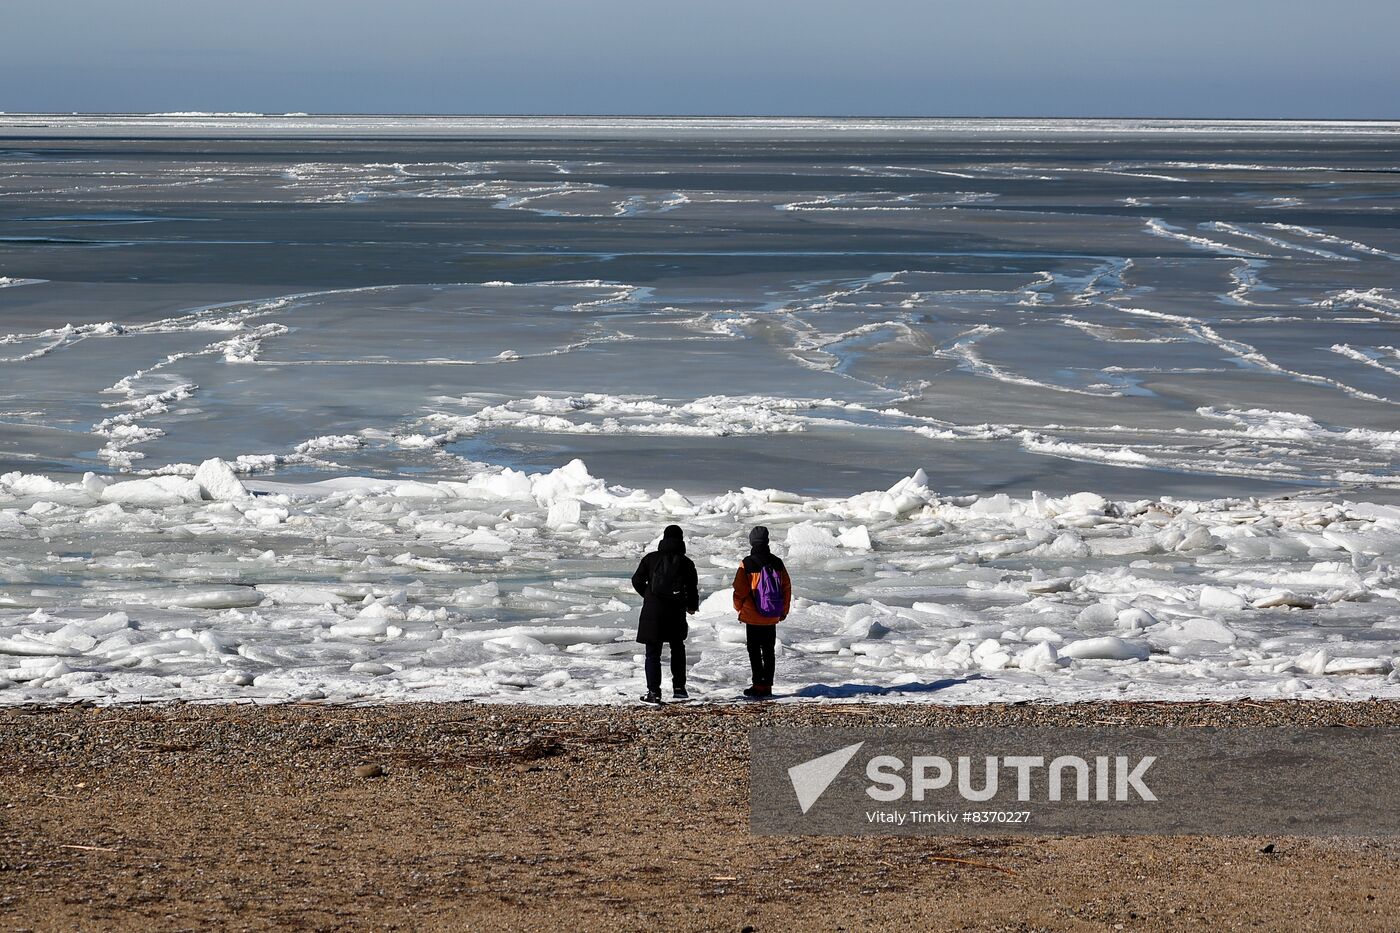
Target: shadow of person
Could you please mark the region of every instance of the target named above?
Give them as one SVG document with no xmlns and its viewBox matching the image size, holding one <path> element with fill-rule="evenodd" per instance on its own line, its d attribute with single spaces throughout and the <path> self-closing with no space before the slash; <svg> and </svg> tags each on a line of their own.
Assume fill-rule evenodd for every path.
<svg viewBox="0 0 1400 933">
<path fill-rule="evenodd" d="M 820 698 L 837 699 L 863 697 L 931 693 L 974 681 L 987 679 L 985 675 L 980 673 L 973 673 L 964 677 L 948 678 L 926 682 L 917 682 L 887 686 L 851 683 L 838 685 L 812 684 L 785 695 L 800 698 Z"/>
</svg>

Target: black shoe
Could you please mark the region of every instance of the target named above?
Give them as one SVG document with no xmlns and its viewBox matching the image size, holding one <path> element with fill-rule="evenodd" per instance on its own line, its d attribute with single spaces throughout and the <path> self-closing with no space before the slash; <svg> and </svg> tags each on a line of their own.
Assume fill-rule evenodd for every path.
<svg viewBox="0 0 1400 933">
<path fill-rule="evenodd" d="M 747 697 L 754 698 L 764 696 L 763 689 L 760 685 L 753 685 L 743 691 L 743 695 Z"/>
<path fill-rule="evenodd" d="M 643 703 L 653 704 L 658 706 L 662 705 L 662 698 L 659 691 L 649 691 L 644 694 L 640 698 Z"/>
<path fill-rule="evenodd" d="M 673 699 L 680 701 L 690 700 L 690 696 L 685 687 L 677 687 L 673 689 Z"/>
</svg>

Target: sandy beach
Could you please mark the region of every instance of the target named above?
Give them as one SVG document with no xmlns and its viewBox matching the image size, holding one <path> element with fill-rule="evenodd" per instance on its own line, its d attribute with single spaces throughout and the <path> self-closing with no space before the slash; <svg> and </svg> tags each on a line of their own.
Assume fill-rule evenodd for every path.
<svg viewBox="0 0 1400 933">
<path fill-rule="evenodd" d="M 1231 837 L 921 838 L 757 838 L 748 834 L 748 730 L 757 725 L 1018 726 L 1367 726 L 1400 724 L 1400 703 L 1236 702 L 941 707 L 930 705 L 702 705 L 661 709 L 450 704 L 341 708 L 315 705 L 16 708 L 0 712 L 0 925 L 13 930 L 289 929 L 734 930 L 848 929 L 1177 929 L 1208 923 L 1218 929 L 1379 929 L 1388 926 L 1400 887 L 1400 844 L 1378 840 Z"/>
</svg>

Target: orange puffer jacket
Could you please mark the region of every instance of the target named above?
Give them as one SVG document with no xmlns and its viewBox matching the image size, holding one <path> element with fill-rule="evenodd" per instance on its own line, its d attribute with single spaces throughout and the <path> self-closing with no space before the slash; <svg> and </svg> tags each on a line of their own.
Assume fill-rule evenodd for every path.
<svg viewBox="0 0 1400 933">
<path fill-rule="evenodd" d="M 757 610 L 755 591 L 763 564 L 751 556 L 745 558 L 737 570 L 733 585 L 733 602 L 741 622 L 758 625 L 773 625 L 785 619 L 789 613 L 792 596 L 792 587 L 789 575 L 781 560 L 775 557 L 767 558 L 778 572 L 783 587 L 783 613 L 777 617 L 762 616 Z"/>
</svg>

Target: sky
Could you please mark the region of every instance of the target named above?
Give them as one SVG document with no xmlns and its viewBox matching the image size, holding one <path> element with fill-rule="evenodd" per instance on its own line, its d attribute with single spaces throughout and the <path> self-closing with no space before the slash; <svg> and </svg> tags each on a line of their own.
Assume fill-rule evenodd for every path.
<svg viewBox="0 0 1400 933">
<path fill-rule="evenodd" d="M 0 110 L 12 112 L 294 111 L 352 113 L 897 115 L 902 116 L 1123 116 L 1352 119 L 1400 117 L 1400 66 L 1393 46 L 1400 31 L 1400 3 L 1392 0 L 702 0 L 24 0 L 4 0 Z"/>
</svg>

